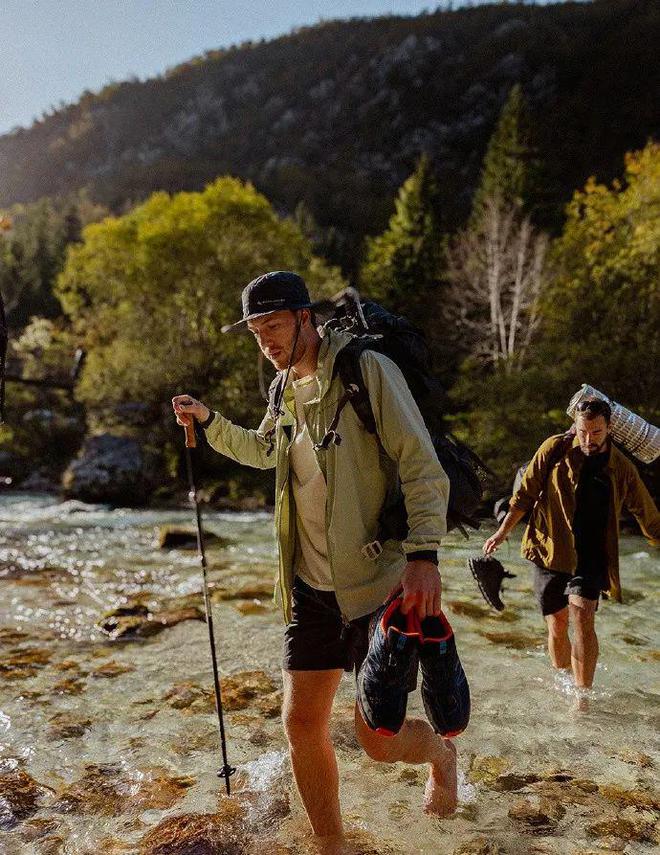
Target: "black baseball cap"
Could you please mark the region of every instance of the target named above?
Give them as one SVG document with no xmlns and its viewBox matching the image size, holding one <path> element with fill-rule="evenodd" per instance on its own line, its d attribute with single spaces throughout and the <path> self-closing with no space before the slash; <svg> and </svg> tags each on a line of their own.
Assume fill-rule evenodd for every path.
<svg viewBox="0 0 660 855">
<path fill-rule="evenodd" d="M 222 333 L 241 332 L 246 329 L 248 321 L 277 311 L 288 310 L 294 311 L 312 306 L 306 285 L 302 277 L 295 273 L 288 271 L 272 271 L 255 278 L 242 290 L 242 302 L 243 318 L 236 323 L 222 327 Z"/>
</svg>

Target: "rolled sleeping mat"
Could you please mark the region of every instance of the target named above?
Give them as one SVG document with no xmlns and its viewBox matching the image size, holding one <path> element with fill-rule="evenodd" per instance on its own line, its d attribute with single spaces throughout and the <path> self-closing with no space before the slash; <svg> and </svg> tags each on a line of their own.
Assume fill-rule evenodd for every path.
<svg viewBox="0 0 660 855">
<path fill-rule="evenodd" d="M 613 439 L 618 443 L 622 445 L 633 455 L 644 463 L 649 464 L 656 460 L 660 455 L 660 429 L 626 408 L 609 398 L 604 393 L 584 383 L 581 388 L 571 399 L 566 413 L 573 419 L 578 402 L 586 398 L 600 398 L 609 404 L 612 412 L 610 425 Z"/>
</svg>

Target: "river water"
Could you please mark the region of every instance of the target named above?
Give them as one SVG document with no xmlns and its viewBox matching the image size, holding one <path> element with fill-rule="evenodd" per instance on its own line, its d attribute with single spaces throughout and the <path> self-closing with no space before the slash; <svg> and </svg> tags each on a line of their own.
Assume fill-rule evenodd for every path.
<svg viewBox="0 0 660 855">
<path fill-rule="evenodd" d="M 206 624 L 199 619 L 201 578 L 195 551 L 158 547 L 160 526 L 191 523 L 191 511 L 119 510 L 55 500 L 52 496 L 4 493 L 0 505 L 0 853 L 83 855 L 90 853 L 312 852 L 303 813 L 294 791 L 279 716 L 282 619 L 266 594 L 276 566 L 271 517 L 265 513 L 205 513 L 206 529 L 220 538 L 208 548 L 219 662 L 228 704 L 226 719 L 230 762 L 238 767 L 229 801 L 216 774 L 220 762 Z M 567 676 L 551 671 L 544 648 L 544 625 L 534 605 L 530 575 L 513 542 L 499 557 L 517 575 L 504 590 L 506 609 L 501 615 L 487 609 L 466 567 L 466 558 L 481 547 L 482 534 L 467 541 L 451 534 L 442 547 L 444 601 L 472 689 L 473 713 L 468 731 L 458 738 L 460 807 L 453 818 L 440 820 L 422 814 L 423 768 L 371 762 L 358 749 L 352 728 L 353 679 L 345 676 L 336 700 L 332 726 L 340 764 L 342 804 L 354 852 L 518 854 L 545 853 L 657 852 L 658 691 L 659 560 L 642 537 L 624 536 L 621 545 L 625 605 L 602 603 L 597 618 L 601 655 L 594 688 L 587 699 L 578 699 Z M 133 632 L 113 640 L 98 627 L 103 615 L 121 606 L 132 607 Z M 175 824 L 172 816 L 205 815 L 223 843 L 204 845 L 184 836 L 201 823 L 199 816 Z M 410 697 L 410 712 L 423 716 L 419 695 Z"/>
</svg>

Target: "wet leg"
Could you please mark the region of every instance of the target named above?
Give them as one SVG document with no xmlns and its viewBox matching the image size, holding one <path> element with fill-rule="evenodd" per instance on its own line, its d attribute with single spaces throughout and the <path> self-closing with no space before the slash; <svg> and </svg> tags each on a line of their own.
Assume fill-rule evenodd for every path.
<svg viewBox="0 0 660 855">
<path fill-rule="evenodd" d="M 301 798 L 314 833 L 322 841 L 331 846 L 333 840 L 340 841 L 343 833 L 339 801 L 339 786 L 337 762 L 329 731 L 329 721 L 333 700 L 343 672 L 338 669 L 318 671 L 283 671 L 284 693 L 282 714 L 284 727 L 289 743 L 291 761 L 294 775 Z"/>
<path fill-rule="evenodd" d="M 573 639 L 571 661 L 576 686 L 582 688 L 588 688 L 592 686 L 599 650 L 598 640 L 595 631 L 595 616 L 597 601 L 580 596 L 571 594 L 569 600 L 570 618 L 573 630 Z"/>
<path fill-rule="evenodd" d="M 567 669 L 571 667 L 571 645 L 568 632 L 569 626 L 569 609 L 566 607 L 556 612 L 545 617 L 548 628 L 548 647 L 550 658 L 554 668 L 559 669 Z"/>
<path fill-rule="evenodd" d="M 435 733 L 427 722 L 417 719 L 406 719 L 399 733 L 393 737 L 383 736 L 371 730 L 365 723 L 356 704 L 355 713 L 356 733 L 359 741 L 368 756 L 380 762 L 395 762 L 399 761 L 414 764 L 430 763 L 430 772 L 425 793 L 425 812 L 447 817 L 457 809 L 457 783 L 456 750 L 454 744 Z"/>
</svg>

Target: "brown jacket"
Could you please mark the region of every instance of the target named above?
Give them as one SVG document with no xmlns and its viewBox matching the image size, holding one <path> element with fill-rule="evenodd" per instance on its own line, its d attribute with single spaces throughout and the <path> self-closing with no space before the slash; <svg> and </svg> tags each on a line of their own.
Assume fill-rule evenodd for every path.
<svg viewBox="0 0 660 855">
<path fill-rule="evenodd" d="M 521 546 L 521 554 L 536 564 L 557 571 L 575 574 L 577 559 L 572 525 L 576 504 L 576 490 L 584 457 L 577 437 L 548 474 L 548 467 L 554 451 L 560 442 L 565 441 L 564 435 L 551 437 L 543 442 L 528 466 L 518 490 L 511 499 L 510 507 L 531 513 Z M 610 597 L 622 602 L 618 556 L 619 518 L 624 505 L 636 518 L 644 534 L 654 546 L 660 546 L 660 514 L 636 468 L 616 447 L 612 445 L 607 466 L 611 482 L 609 520 L 606 535 L 606 547 Z"/>
</svg>

